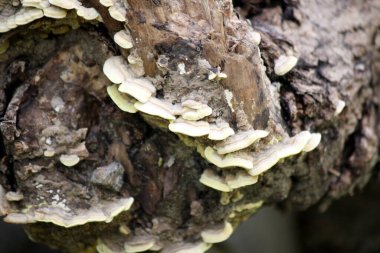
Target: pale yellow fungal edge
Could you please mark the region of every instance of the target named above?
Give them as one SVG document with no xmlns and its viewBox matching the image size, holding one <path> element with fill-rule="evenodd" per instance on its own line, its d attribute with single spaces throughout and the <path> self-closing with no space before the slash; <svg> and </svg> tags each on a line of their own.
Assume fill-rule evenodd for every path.
<svg viewBox="0 0 380 253">
<path fill-rule="evenodd" d="M 199 181 L 203 184 L 209 187 L 219 191 L 225 192 L 229 192 L 232 190 L 231 189 L 227 184 L 223 178 L 219 176 L 210 169 L 205 169 L 207 170 L 204 170 Z"/>
<path fill-rule="evenodd" d="M 117 83 L 113 85 L 107 87 L 107 92 L 110 97 L 112 100 L 118 107 L 120 109 L 123 111 L 131 113 L 135 113 L 138 111 L 137 110 L 134 105 L 135 101 L 135 100 L 131 98 L 126 95 L 119 92 Z"/>
<path fill-rule="evenodd" d="M 118 89 L 121 93 L 126 93 L 133 97 L 142 103 L 146 103 L 149 99 L 153 95 L 155 94 L 156 90 L 152 83 L 147 79 L 143 78 L 129 78 L 122 82 Z"/>
<path fill-rule="evenodd" d="M 334 116 L 336 116 L 340 114 L 343 110 L 345 108 L 346 104 L 343 100 L 338 100 L 335 106 L 336 108 L 334 114 Z"/>
<path fill-rule="evenodd" d="M 149 250 L 153 247 L 155 243 L 155 239 L 150 237 L 142 236 L 134 236 L 136 237 L 131 237 L 133 238 L 129 240 L 124 243 L 124 248 L 126 253 L 130 253 L 143 252 Z"/>
<path fill-rule="evenodd" d="M 176 133 L 179 133 L 194 137 L 198 137 L 202 136 L 207 135 L 209 134 L 210 128 L 209 123 L 204 121 L 188 121 L 180 118 L 175 121 L 169 124 L 169 130 Z"/>
<path fill-rule="evenodd" d="M 238 171 L 240 172 L 234 173 L 235 174 L 230 173 L 226 176 L 225 180 L 228 186 L 232 189 L 236 189 L 247 186 L 255 184 L 258 180 L 258 176 L 252 176 L 248 174 L 249 173 L 242 171 Z"/>
<path fill-rule="evenodd" d="M 59 161 L 64 165 L 68 167 L 70 167 L 74 166 L 79 163 L 80 159 L 78 156 L 78 155 L 73 154 L 71 155 L 68 155 L 64 154 L 60 156 Z"/>
<path fill-rule="evenodd" d="M 233 231 L 233 229 L 232 225 L 228 222 L 224 222 L 224 224 L 222 228 L 214 229 L 209 229 L 201 232 L 201 236 L 204 242 L 209 243 L 219 243 L 224 241 L 228 239 L 231 235 Z"/>
<path fill-rule="evenodd" d="M 95 206 L 93 206 L 87 210 L 76 210 L 76 214 L 65 208 L 55 206 L 41 207 L 35 210 L 30 210 L 25 213 L 9 213 L 4 219 L 5 222 L 19 224 L 25 224 L 39 222 L 43 222 L 52 223 L 67 228 L 81 225 L 92 222 L 104 222 L 108 223 L 112 221 L 114 217 L 121 213 L 121 212 L 129 210 L 133 203 L 134 199 L 131 197 L 116 200 L 112 202 L 108 201 L 104 201 Z"/>
<path fill-rule="evenodd" d="M 109 248 L 108 246 L 101 242 L 98 242 L 96 248 L 96 249 L 98 252 L 99 253 L 122 253 L 120 252 L 114 251 Z"/>
<path fill-rule="evenodd" d="M 284 75 L 294 68 L 296 65 L 298 60 L 297 57 L 290 55 L 292 56 L 281 55 L 275 62 L 274 71 L 276 75 L 280 76 Z"/>
<path fill-rule="evenodd" d="M 91 7 L 92 8 L 88 8 L 81 6 L 80 5 L 77 9 L 77 15 L 85 19 L 86 20 L 94 20 L 98 18 L 99 16 L 99 14 L 96 9 Z"/>
<path fill-rule="evenodd" d="M 14 192 L 10 191 L 12 192 L 7 192 L 5 196 L 7 200 L 11 202 L 12 201 L 21 201 L 23 198 L 24 197 L 22 193 L 20 192 Z"/>
<path fill-rule="evenodd" d="M 110 7 L 109 7 L 108 11 L 109 11 L 110 16 L 114 19 L 121 22 L 125 22 L 126 20 L 126 11 L 123 7 L 114 5 Z"/>
<path fill-rule="evenodd" d="M 280 159 L 285 158 L 289 156 L 295 155 L 301 152 L 309 140 L 311 136 L 310 132 L 304 131 L 288 139 L 281 143 L 276 144 L 271 147 L 267 150 L 263 151 L 253 158 L 253 169 L 249 170 L 248 173 L 253 176 L 256 176 L 264 172 L 274 166 Z"/>
<path fill-rule="evenodd" d="M 116 84 L 120 84 L 121 83 L 125 80 L 129 78 L 134 78 L 135 76 L 128 66 L 128 64 L 124 59 L 122 56 L 112 56 L 106 60 L 103 66 L 103 71 L 104 73 L 110 81 Z"/>
<path fill-rule="evenodd" d="M 156 116 L 169 120 L 175 120 L 175 117 L 172 112 L 171 108 L 171 104 L 168 104 L 166 101 L 160 100 L 154 97 L 152 97 L 145 103 L 137 102 L 133 105 L 140 111 L 154 116 Z"/>
<path fill-rule="evenodd" d="M 210 126 L 210 132 L 208 136 L 208 139 L 213 140 L 223 140 L 235 134 L 234 130 L 230 127 L 228 123 L 224 122 L 220 123 L 212 124 Z"/>
<path fill-rule="evenodd" d="M 306 144 L 303 149 L 304 152 L 309 152 L 315 149 L 319 144 L 321 140 L 321 136 L 322 137 L 320 133 L 312 133 L 309 140 Z"/>
<path fill-rule="evenodd" d="M 64 9 L 54 6 L 50 6 L 48 7 L 43 9 L 44 14 L 45 16 L 50 18 L 61 19 L 66 17 L 67 13 L 68 12 Z"/>
<path fill-rule="evenodd" d="M 229 154 L 226 156 L 219 155 L 212 147 L 206 147 L 204 154 L 205 158 L 211 163 L 215 165 L 220 168 L 233 167 L 239 167 L 244 168 L 249 170 L 253 168 L 253 164 L 250 158 L 248 157 L 241 157 L 240 154 Z"/>
<path fill-rule="evenodd" d="M 215 147 L 219 155 L 220 154 L 225 154 L 237 151 L 248 147 L 256 141 L 267 136 L 268 136 L 269 132 L 262 130 L 250 130 L 248 131 L 240 132 L 230 137 L 221 143 L 217 144 Z"/>
<path fill-rule="evenodd" d="M 49 3 L 58 7 L 65 9 L 75 9 L 82 5 L 81 4 L 79 1 L 75 0 L 49 0 Z"/>
<path fill-rule="evenodd" d="M 101 0 L 99 1 L 103 6 L 108 7 L 112 7 L 110 6 L 114 5 L 114 1 L 112 0 Z"/>
<path fill-rule="evenodd" d="M 128 33 L 124 30 L 120 30 L 119 32 L 115 33 L 114 38 L 115 43 L 116 43 L 121 47 L 127 49 L 129 49 L 133 47 L 133 40 L 130 34 Z"/>
</svg>

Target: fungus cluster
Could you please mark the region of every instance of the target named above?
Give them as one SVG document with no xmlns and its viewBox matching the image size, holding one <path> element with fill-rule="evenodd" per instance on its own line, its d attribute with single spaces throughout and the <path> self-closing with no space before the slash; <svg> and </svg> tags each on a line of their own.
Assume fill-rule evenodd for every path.
<svg viewBox="0 0 380 253">
<path fill-rule="evenodd" d="M 23 25 L 30 23 L 38 19 L 45 17 L 56 19 L 60 19 L 65 18 L 67 14 L 67 10 L 71 10 L 74 9 L 78 15 L 86 20 L 91 20 L 100 19 L 100 15 L 95 8 L 90 8 L 84 7 L 80 1 L 76 0 L 21 0 L 22 8 L 12 15 L 5 18 L 0 18 L 0 33 L 4 33 Z"/>
</svg>

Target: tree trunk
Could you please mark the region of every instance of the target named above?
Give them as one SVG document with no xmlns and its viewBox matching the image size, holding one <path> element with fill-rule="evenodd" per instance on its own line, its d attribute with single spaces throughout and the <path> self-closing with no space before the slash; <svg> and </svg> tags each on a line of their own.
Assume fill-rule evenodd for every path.
<svg viewBox="0 0 380 253">
<path fill-rule="evenodd" d="M 67 252 L 127 252 L 158 250 L 167 253 L 186 249 L 203 253 L 210 245 L 228 238 L 230 223 L 234 227 L 249 217 L 263 204 L 281 203 L 285 208 L 302 210 L 317 204 L 324 210 L 331 201 L 361 189 L 375 173 L 374 169 L 379 160 L 380 122 L 380 2 L 376 0 L 360 1 L 289 1 L 237 1 L 233 4 L 230 0 L 127 0 L 115 0 L 109 10 L 96 0 L 83 1 L 68 11 L 65 18 L 42 18 L 0 34 L 0 101 L 2 142 L 0 176 L 0 212 L 8 222 L 24 224 L 30 238 Z M 139 95 L 120 95 L 131 113 L 120 110 L 108 95 L 121 75 L 124 83 L 132 82 L 139 87 Z M 0 24 L 8 24 L 27 7 L 17 1 L 0 0 Z M 236 133 L 226 141 L 214 139 L 209 132 L 221 126 Z M 95 7 L 98 17 L 87 18 L 82 13 Z M 123 45 L 114 35 L 125 30 Z M 201 176 L 218 183 L 200 183 Z M 246 141 L 256 134 L 260 135 L 254 143 Z M 318 132 L 323 137 L 317 148 L 311 151 L 318 142 Z M 54 5 L 61 6 L 60 1 L 49 1 Z M 246 187 L 237 177 L 245 178 Z M 141 97 L 144 91 L 149 98 Z"/>
</svg>

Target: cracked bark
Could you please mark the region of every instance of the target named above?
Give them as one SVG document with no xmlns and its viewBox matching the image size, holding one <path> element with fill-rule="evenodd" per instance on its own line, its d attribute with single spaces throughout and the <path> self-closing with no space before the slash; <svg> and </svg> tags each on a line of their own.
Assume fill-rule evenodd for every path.
<svg viewBox="0 0 380 253">
<path fill-rule="evenodd" d="M 0 107 L 2 115 L 1 128 L 3 142 L 0 184 L 7 191 L 21 191 L 25 198 L 20 202 L 12 204 L 12 208 L 20 210 L 45 203 L 52 204 L 56 195 L 72 209 L 83 210 L 104 201 L 134 196 L 135 201 L 131 210 L 120 214 L 111 223 L 95 222 L 67 229 L 47 223 L 28 224 L 24 227 L 33 239 L 68 252 L 95 251 L 96 239 L 112 240 L 116 246 L 126 236 L 119 233 L 121 224 L 126 226 L 130 234 L 154 235 L 164 245 L 198 240 L 200 232 L 210 225 L 228 218 L 235 226 L 254 213 L 255 208 L 237 212 L 237 208 L 262 201 L 266 204 L 279 203 L 290 209 L 303 210 L 316 204 L 323 210 L 334 200 L 361 189 L 376 173 L 379 152 L 380 46 L 380 3 L 375 0 L 362 2 L 350 1 L 236 1 L 235 11 L 229 1 L 151 1 L 129 0 L 128 26 L 135 41 L 135 50 L 142 59 L 146 75 L 156 79 L 161 88 L 157 94 L 172 102 L 180 102 L 182 98 L 197 98 L 211 106 L 214 112 L 209 121 L 221 118 L 230 123 L 237 129 L 269 129 L 273 135 L 296 134 L 305 129 L 322 133 L 322 143 L 312 152 L 287 159 L 262 175 L 255 185 L 242 188 L 229 194 L 222 194 L 198 183 L 202 171 L 211 166 L 195 150 L 193 140 L 178 137 L 167 130 L 164 122 L 154 117 L 121 112 L 106 95 L 106 87 L 111 84 L 102 71 L 102 65 L 107 58 L 116 54 L 128 55 L 128 51 L 117 48 L 112 39 L 113 33 L 121 29 L 123 24 L 110 18 L 106 9 L 94 1 L 83 1 L 85 5 L 95 7 L 103 17 L 104 24 L 91 24 L 79 19 L 72 13 L 64 20 L 41 20 L 1 35 L 0 44 L 7 40 L 11 43 L 9 49 L 0 56 Z M 125 169 L 123 186 L 118 193 L 92 184 L 90 178 L 94 169 L 118 161 Z M 274 74 L 274 60 L 281 55 L 290 53 L 298 56 L 299 61 L 296 68 L 282 78 Z M 198 59 L 205 59 L 214 67 L 220 66 L 229 78 L 220 82 L 208 82 L 206 69 L 199 63 Z M 59 164 L 58 154 L 74 152 L 78 153 L 82 161 L 72 169 Z M 253 29 L 260 32 L 262 39 L 259 48 L 246 37 L 251 29 L 246 17 L 250 18 Z M 0 9 L 2 16 L 15 9 L 8 1 L 0 1 Z M 165 75 L 158 69 L 156 62 L 163 54 L 167 60 Z M 338 100 L 346 101 L 347 106 L 339 116 L 334 115 Z M 54 148 L 56 157 L 44 157 L 43 152 L 51 141 Z M 232 111 L 224 94 L 225 88 L 233 92 Z M 178 70 L 179 63 L 185 63 L 186 75 L 181 75 Z"/>
</svg>

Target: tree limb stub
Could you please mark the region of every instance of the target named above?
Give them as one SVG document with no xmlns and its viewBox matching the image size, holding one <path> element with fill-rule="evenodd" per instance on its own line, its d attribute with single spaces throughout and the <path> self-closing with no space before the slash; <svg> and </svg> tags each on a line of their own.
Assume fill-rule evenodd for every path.
<svg viewBox="0 0 380 253">
<path fill-rule="evenodd" d="M 0 1 L 0 100 L 3 117 L 0 126 L 3 144 L 0 172 L 0 212 L 7 222 L 26 224 L 26 229 L 31 238 L 68 252 L 139 252 L 150 250 L 165 252 L 204 252 L 214 243 L 227 239 L 238 224 L 250 216 L 264 203 L 283 203 L 289 208 L 304 209 L 319 202 L 324 209 L 331 201 L 363 187 L 371 176 L 379 154 L 379 91 L 380 5 L 375 0 L 360 4 L 353 2 L 321 5 L 318 1 L 264 2 L 236 1 L 235 10 L 231 0 L 153 1 L 130 0 L 48 1 Z M 355 16 L 360 23 L 348 22 Z"/>
</svg>

